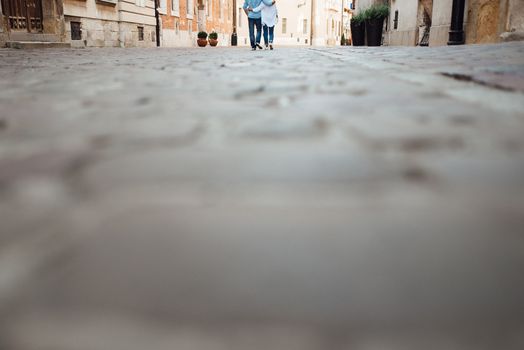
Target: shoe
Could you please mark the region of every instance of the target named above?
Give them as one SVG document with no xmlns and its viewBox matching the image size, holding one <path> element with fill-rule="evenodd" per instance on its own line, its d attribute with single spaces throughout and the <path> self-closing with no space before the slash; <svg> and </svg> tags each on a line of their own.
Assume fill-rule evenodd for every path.
<svg viewBox="0 0 524 350">
<path fill-rule="evenodd" d="M 273 51 L 273 45 L 271 44 L 269 46 L 271 51 L 272 49 Z"/>
<path fill-rule="evenodd" d="M 252 47 L 254 48 L 251 48 L 252 51 L 256 51 L 256 47 Z"/>
<path fill-rule="evenodd" d="M 256 46 L 258 49 L 263 50 L 262 46 L 259 46 L 261 45 L 257 43 Z"/>
<path fill-rule="evenodd" d="M 267 44 L 264 49 L 267 50 L 269 50 L 267 49 L 269 48 Z"/>
</svg>

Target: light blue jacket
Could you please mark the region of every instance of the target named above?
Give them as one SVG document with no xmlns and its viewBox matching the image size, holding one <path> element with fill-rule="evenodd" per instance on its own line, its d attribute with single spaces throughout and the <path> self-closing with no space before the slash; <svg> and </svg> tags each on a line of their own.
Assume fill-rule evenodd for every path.
<svg viewBox="0 0 524 350">
<path fill-rule="evenodd" d="M 271 6 L 273 2 L 273 0 L 245 0 L 244 3 L 243 8 L 246 9 L 250 7 L 254 9 L 255 8 L 259 6 L 262 2 L 267 5 Z M 261 18 L 261 12 L 249 12 L 248 14 L 248 18 L 258 19 Z"/>
</svg>

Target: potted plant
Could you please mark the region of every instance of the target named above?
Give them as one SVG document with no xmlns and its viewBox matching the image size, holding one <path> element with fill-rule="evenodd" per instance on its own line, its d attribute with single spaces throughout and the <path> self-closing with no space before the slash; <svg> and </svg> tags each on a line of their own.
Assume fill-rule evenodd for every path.
<svg viewBox="0 0 524 350">
<path fill-rule="evenodd" d="M 207 40 L 208 34 L 204 31 L 202 31 L 197 34 L 197 43 L 199 47 L 204 47 L 206 46 L 208 42 Z"/>
<path fill-rule="evenodd" d="M 346 40 L 345 35 L 346 34 L 342 33 L 341 42 L 341 46 L 345 46 L 346 44 Z"/>
<path fill-rule="evenodd" d="M 218 34 L 214 31 L 209 34 L 209 44 L 214 47 L 217 46 L 218 42 Z"/>
<path fill-rule="evenodd" d="M 367 43 L 368 46 L 380 46 L 382 42 L 382 36 L 384 20 L 389 14 L 389 9 L 388 5 L 382 4 L 378 4 L 376 5 L 372 5 L 371 7 L 364 11 L 365 22 Z"/>
<path fill-rule="evenodd" d="M 352 46 L 361 46 L 365 45 L 365 19 L 364 14 L 365 13 L 361 12 L 356 15 L 352 17 L 350 22 L 352 41 Z"/>
</svg>

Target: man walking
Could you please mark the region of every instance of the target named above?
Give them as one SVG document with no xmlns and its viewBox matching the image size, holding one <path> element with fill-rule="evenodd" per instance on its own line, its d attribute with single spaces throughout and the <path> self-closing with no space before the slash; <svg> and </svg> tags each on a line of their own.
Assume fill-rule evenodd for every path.
<svg viewBox="0 0 524 350">
<path fill-rule="evenodd" d="M 262 50 L 263 49 L 260 44 L 262 32 L 261 13 L 259 12 L 251 12 L 248 10 L 258 7 L 262 3 L 270 6 L 276 1 L 272 0 L 245 0 L 243 7 L 244 11 L 248 17 L 248 23 L 250 39 L 250 42 L 252 50 L 256 50 L 258 48 Z M 256 39 L 255 36 L 255 26 L 256 28 Z"/>
</svg>

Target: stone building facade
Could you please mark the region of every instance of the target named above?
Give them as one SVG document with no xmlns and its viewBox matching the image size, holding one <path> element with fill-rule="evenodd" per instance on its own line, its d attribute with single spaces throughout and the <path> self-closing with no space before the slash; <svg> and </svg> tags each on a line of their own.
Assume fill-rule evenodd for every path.
<svg viewBox="0 0 524 350">
<path fill-rule="evenodd" d="M 66 40 L 74 46 L 103 47 L 149 47 L 156 46 L 156 23 L 154 5 L 154 0 L 64 0 L 64 12 L 65 16 Z"/>
<path fill-rule="evenodd" d="M 156 45 L 156 23 L 154 5 L 153 0 L 1 0 L 0 21 L 0 46 L 4 46 L 8 42 L 24 41 L 69 43 L 75 47 L 148 47 Z M 34 10 L 21 12 L 20 8 L 29 8 Z"/>
<path fill-rule="evenodd" d="M 234 10 L 234 0 L 160 0 L 161 28 L 161 45 L 168 47 L 185 47 L 196 46 L 196 36 L 199 31 L 205 31 L 209 33 L 214 31 L 218 33 L 219 37 L 219 46 L 226 46 L 230 45 L 233 30 Z"/>
<path fill-rule="evenodd" d="M 384 43 L 388 45 L 403 45 L 410 46 L 427 44 L 431 46 L 439 46 L 448 44 L 453 0 L 358 0 L 358 11 L 362 10 L 374 3 L 385 2 L 390 5 L 390 15 L 387 21 Z M 494 43 L 506 40 L 524 40 L 524 0 L 468 0 L 465 5 L 464 28 L 466 44 Z"/>
</svg>

